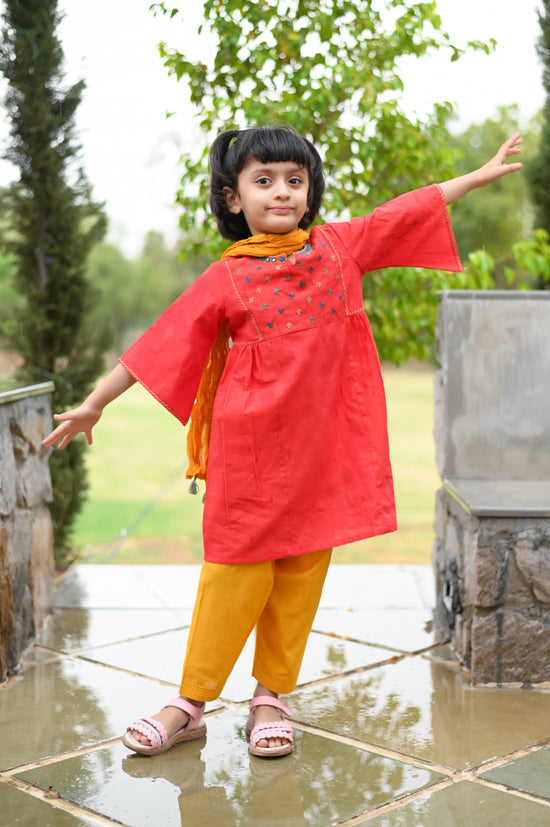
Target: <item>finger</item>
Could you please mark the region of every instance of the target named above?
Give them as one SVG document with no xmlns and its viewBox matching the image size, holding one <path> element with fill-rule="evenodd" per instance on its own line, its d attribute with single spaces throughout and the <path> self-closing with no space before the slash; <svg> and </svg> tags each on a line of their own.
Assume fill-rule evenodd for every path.
<svg viewBox="0 0 550 827">
<path fill-rule="evenodd" d="M 50 446 L 54 445 L 62 438 L 66 435 L 70 426 L 65 422 L 54 430 L 43 440 L 43 444 Z"/>
</svg>

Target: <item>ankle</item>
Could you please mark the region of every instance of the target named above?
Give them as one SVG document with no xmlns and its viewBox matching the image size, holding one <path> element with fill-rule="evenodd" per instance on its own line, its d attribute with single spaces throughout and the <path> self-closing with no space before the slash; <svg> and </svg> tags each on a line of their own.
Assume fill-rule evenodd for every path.
<svg viewBox="0 0 550 827">
<path fill-rule="evenodd" d="M 204 705 L 205 702 L 196 700 L 188 697 L 189 696 L 180 695 L 179 697 L 189 702 L 190 703 L 194 706 L 198 708 Z"/>
<path fill-rule="evenodd" d="M 253 696 L 255 698 L 259 696 L 267 696 L 275 698 L 278 698 L 278 693 L 272 691 L 258 682 L 255 690 Z"/>
</svg>

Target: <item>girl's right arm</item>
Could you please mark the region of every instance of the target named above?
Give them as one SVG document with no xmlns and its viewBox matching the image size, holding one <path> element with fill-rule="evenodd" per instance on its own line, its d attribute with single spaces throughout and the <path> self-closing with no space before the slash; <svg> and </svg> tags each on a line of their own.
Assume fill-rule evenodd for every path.
<svg viewBox="0 0 550 827">
<path fill-rule="evenodd" d="M 53 418 L 61 424 L 42 441 L 44 445 L 53 446 L 58 442 L 61 449 L 65 448 L 78 433 L 85 433 L 88 443 L 93 444 L 92 429 L 101 417 L 104 407 L 132 386 L 137 380 L 119 363 L 108 376 L 103 379 L 96 388 L 79 407 L 61 414 L 55 414 Z"/>
</svg>

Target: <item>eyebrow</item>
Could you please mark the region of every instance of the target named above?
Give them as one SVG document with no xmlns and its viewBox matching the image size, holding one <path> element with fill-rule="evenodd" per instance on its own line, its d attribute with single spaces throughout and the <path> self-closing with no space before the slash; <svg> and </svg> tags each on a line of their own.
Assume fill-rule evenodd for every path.
<svg viewBox="0 0 550 827">
<path fill-rule="evenodd" d="M 252 168 L 250 171 L 250 175 L 255 175 L 269 173 L 273 172 L 273 166 L 261 166 L 256 168 Z M 307 167 L 297 164 L 296 166 L 292 167 L 288 170 L 288 174 L 291 175 L 300 172 L 300 173 L 307 172 Z M 283 162 L 272 162 L 274 164 L 285 163 Z"/>
</svg>

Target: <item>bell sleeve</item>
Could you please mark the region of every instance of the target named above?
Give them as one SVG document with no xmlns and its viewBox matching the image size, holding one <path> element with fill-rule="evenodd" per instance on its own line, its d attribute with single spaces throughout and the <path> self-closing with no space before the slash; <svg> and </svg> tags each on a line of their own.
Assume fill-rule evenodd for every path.
<svg viewBox="0 0 550 827">
<path fill-rule="evenodd" d="M 438 185 L 430 185 L 395 198 L 375 210 L 369 215 L 344 222 L 327 225 L 331 227 L 357 264 L 361 273 L 384 268 L 402 266 L 431 268 L 459 272 L 463 270 L 450 220 L 448 208 L 443 192 Z"/>
<path fill-rule="evenodd" d="M 188 421 L 206 361 L 219 329 L 225 318 L 223 292 L 220 286 L 220 271 L 215 263 L 187 289 L 120 358 L 120 363 L 168 410 L 184 424 Z"/>
</svg>

